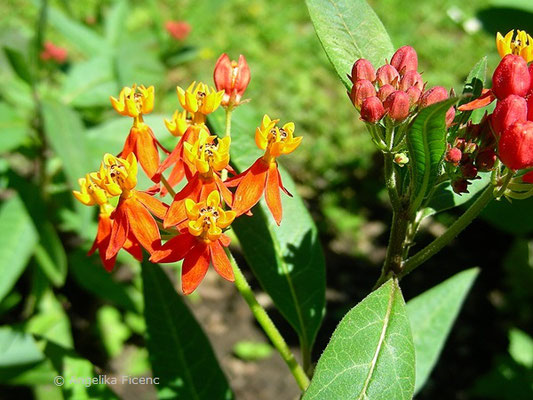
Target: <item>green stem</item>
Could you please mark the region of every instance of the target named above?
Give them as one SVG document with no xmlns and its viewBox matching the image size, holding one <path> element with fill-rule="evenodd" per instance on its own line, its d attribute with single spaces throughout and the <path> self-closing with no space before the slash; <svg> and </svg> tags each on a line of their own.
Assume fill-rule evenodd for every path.
<svg viewBox="0 0 533 400">
<path fill-rule="evenodd" d="M 494 187 L 490 184 L 476 200 L 443 234 L 412 257 L 406 260 L 404 267 L 400 275 L 400 278 L 408 274 L 426 261 L 438 252 L 452 240 L 471 223 L 474 218 L 476 218 L 485 207 L 494 197 Z"/>
<path fill-rule="evenodd" d="M 302 392 L 306 390 L 309 385 L 309 379 L 301 365 L 297 361 L 288 346 L 284 339 L 268 315 L 266 311 L 257 301 L 247 281 L 232 255 L 227 251 L 233 270 L 235 277 L 235 286 L 250 308 L 254 316 L 274 346 L 288 366 L 298 385 Z"/>
<path fill-rule="evenodd" d="M 175 197 L 176 193 L 172 187 L 163 175 L 161 175 L 161 181 L 167 190 L 169 194 L 173 197 Z"/>
<path fill-rule="evenodd" d="M 229 106 L 226 108 L 226 112 L 225 131 L 225 136 L 227 137 L 231 137 L 231 120 L 233 109 L 233 107 Z"/>
</svg>

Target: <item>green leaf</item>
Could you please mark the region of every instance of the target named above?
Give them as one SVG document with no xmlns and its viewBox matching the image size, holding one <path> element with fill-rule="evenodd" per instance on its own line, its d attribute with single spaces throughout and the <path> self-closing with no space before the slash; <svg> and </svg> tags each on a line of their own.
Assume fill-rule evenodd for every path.
<svg viewBox="0 0 533 400">
<path fill-rule="evenodd" d="M 346 314 L 334 332 L 330 341 L 319 360 L 311 383 L 302 400 L 344 400 L 348 399 L 367 400 L 403 400 L 412 398 L 415 382 L 415 351 L 409 323 L 403 298 L 397 282 L 390 280 L 370 294 Z"/>
<path fill-rule="evenodd" d="M 238 237 L 248 264 L 264 289 L 271 297 L 277 308 L 299 334 L 302 348 L 306 351 L 310 351 L 323 318 L 325 310 L 325 263 L 318 237 L 317 229 L 302 199 L 298 196 L 295 184 L 288 173 L 280 166 L 283 184 L 293 195 L 292 199 L 282 193 L 283 221 L 278 228 L 263 200 L 253 210 L 253 217 L 244 216 L 235 220 L 232 227 Z M 262 153 L 255 145 L 254 136 L 255 128 L 261 124 L 261 115 L 256 115 L 248 105 L 246 109 L 234 111 L 232 121 L 232 130 L 231 163 L 239 172 L 247 169 Z M 223 132 L 222 113 L 218 113 L 209 120 L 215 132 Z"/>
<path fill-rule="evenodd" d="M 327 55 L 347 89 L 351 88 L 352 84 L 347 77 L 350 72 L 355 61 L 360 58 L 366 58 L 377 68 L 385 63 L 385 59 L 390 59 L 394 50 L 392 43 L 381 21 L 365 0 L 306 0 L 307 6 L 318 37 Z"/>
<path fill-rule="evenodd" d="M 40 222 L 39 227 L 40 241 L 35 250 L 35 259 L 45 274 L 55 287 L 60 287 L 64 285 L 67 273 L 67 259 L 64 247 L 53 225 L 48 221 L 45 220 Z"/>
<path fill-rule="evenodd" d="M 69 40 L 72 45 L 86 55 L 91 57 L 103 53 L 109 53 L 109 47 L 104 39 L 99 34 L 73 19 L 68 17 L 56 8 L 52 7 L 47 7 L 47 13 L 48 20 L 53 27 L 63 35 L 65 39 Z"/>
<path fill-rule="evenodd" d="M 32 336 L 29 334 L 15 330 L 8 326 L 0 327 L 0 367 L 12 367 L 18 365 L 33 363 L 38 362 L 44 359 L 44 356 L 37 346 Z"/>
<path fill-rule="evenodd" d="M 62 161 L 64 171 L 71 188 L 78 189 L 78 179 L 84 177 L 89 171 L 96 170 L 100 164 L 92 164 L 86 152 L 86 147 L 85 128 L 78 114 L 68 106 L 51 100 L 43 100 L 42 109 L 44 120 L 44 126 L 47 139 L 55 153 Z M 80 216 L 80 223 L 81 227 L 86 227 L 92 218 L 92 208 L 81 205 L 78 201 L 74 202 L 77 212 Z M 86 236 L 84 230 L 80 229 L 81 236 Z"/>
<path fill-rule="evenodd" d="M 123 36 L 126 29 L 126 24 L 130 6 L 128 0 L 118 0 L 113 6 L 106 17 L 105 22 L 105 35 L 106 39 L 110 46 L 115 47 L 122 36 Z"/>
<path fill-rule="evenodd" d="M 79 250 L 69 254 L 70 268 L 73 277 L 81 287 L 99 298 L 107 300 L 127 311 L 139 312 L 140 308 L 136 304 L 126 286 L 114 280 L 113 275 L 105 271 L 98 256 L 96 255 L 90 258 L 83 252 Z"/>
<path fill-rule="evenodd" d="M 433 187 L 440 172 L 441 164 L 446 148 L 446 135 L 445 116 L 449 108 L 459 100 L 456 97 L 445 101 L 434 104 L 420 111 L 412 123 L 408 130 L 406 139 L 409 152 L 409 157 L 411 161 L 411 175 L 412 189 L 410 210 L 412 214 L 417 211 L 428 193 Z"/>
<path fill-rule="evenodd" d="M 142 265 L 142 272 L 145 306 L 144 310 L 147 328 L 147 343 L 154 376 L 159 377 L 160 382 L 157 388 L 160 399 L 228 399 L 232 399 L 233 395 L 226 379 L 217 361 L 208 339 L 186 305 L 184 303 L 159 265 L 146 263 Z"/>
<path fill-rule="evenodd" d="M 0 301 L 4 298 L 12 288 L 19 277 L 22 273 L 30 258 L 38 241 L 38 235 L 30 217 L 24 205 L 18 196 L 14 196 L 5 202 L 0 210 Z"/>
<path fill-rule="evenodd" d="M 514 361 L 528 368 L 533 368 L 533 340 L 528 334 L 518 329 L 514 328 L 509 331 L 509 352 Z"/>
<path fill-rule="evenodd" d="M 493 7 L 509 8 L 513 8 L 519 10 L 531 13 L 533 13 L 533 4 L 528 0 L 515 0 L 511 2 L 507 0 L 491 0 L 489 4 Z M 507 32 L 503 33 L 504 34 Z"/>
<path fill-rule="evenodd" d="M 21 145 L 28 136 L 29 128 L 27 120 L 20 115 L 16 108 L 4 102 L 0 102 L 0 130 L 2 133 L 0 136 L 0 153 L 11 151 Z"/>
<path fill-rule="evenodd" d="M 29 64 L 22 53 L 18 50 L 10 47 L 4 47 L 3 49 L 6 56 L 12 68 L 16 75 L 29 85 L 32 85 L 33 81 L 33 77 L 31 72 L 29 68 Z"/>
<path fill-rule="evenodd" d="M 481 179 L 472 180 L 468 188 L 469 193 L 458 194 L 453 191 L 450 181 L 443 182 L 436 187 L 427 207 L 424 211 L 424 217 L 428 216 L 457 207 L 466 203 L 475 198 L 478 193 L 482 192 L 485 187 L 490 183 L 490 173 L 480 173 L 479 176 Z"/>
<path fill-rule="evenodd" d="M 96 319 L 102 342 L 108 354 L 112 358 L 117 357 L 121 352 L 125 342 L 131 335 L 130 329 L 126 326 L 122 320 L 121 313 L 115 308 L 111 306 L 103 306 L 98 310 Z"/>
<path fill-rule="evenodd" d="M 407 305 L 407 314 L 411 324 L 416 356 L 416 374 L 415 395 L 423 387 L 439 357 L 452 326 L 471 287 L 479 272 L 477 267 L 461 272 L 409 301 Z"/>
<path fill-rule="evenodd" d="M 233 353 L 239 358 L 246 361 L 255 361 L 267 358 L 271 356 L 273 349 L 268 343 L 261 342 L 247 341 L 238 341 L 233 348 Z"/>
</svg>

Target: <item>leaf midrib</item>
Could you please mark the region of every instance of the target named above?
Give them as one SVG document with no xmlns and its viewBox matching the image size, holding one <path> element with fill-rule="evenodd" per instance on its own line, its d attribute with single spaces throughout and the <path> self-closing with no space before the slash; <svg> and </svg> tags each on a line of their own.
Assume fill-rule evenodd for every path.
<svg viewBox="0 0 533 400">
<path fill-rule="evenodd" d="M 381 334 L 375 351 L 374 356 L 371 362 L 369 371 L 363 387 L 357 399 L 360 400 L 366 398 L 366 393 L 371 382 L 376 365 L 383 345 L 389 324 L 390 317 L 394 300 L 395 293 L 396 289 L 396 283 L 397 282 L 393 281 L 391 287 L 385 316 L 383 322 L 383 326 Z"/>
</svg>

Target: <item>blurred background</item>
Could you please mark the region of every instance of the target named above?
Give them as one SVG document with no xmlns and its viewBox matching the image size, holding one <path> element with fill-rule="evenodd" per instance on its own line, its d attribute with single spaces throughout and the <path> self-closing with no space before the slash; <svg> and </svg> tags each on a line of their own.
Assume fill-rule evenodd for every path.
<svg viewBox="0 0 533 400">
<path fill-rule="evenodd" d="M 212 83 L 212 70 L 219 55 L 226 51 L 233 60 L 244 53 L 253 74 L 246 94 L 252 107 L 275 118 L 296 122 L 296 134 L 305 137 L 301 147 L 288 160 L 280 160 L 291 172 L 319 228 L 327 262 L 327 314 L 314 351 L 317 360 L 340 318 L 367 294 L 377 278 L 384 257 L 391 214 L 383 184 L 381 155 L 377 153 L 316 37 L 304 2 L 299 0 L 59 1 L 4 0 L 0 4 L 0 181 L 0 243 L 0 336 L 0 348 L 10 341 L 13 327 L 41 335 L 77 353 L 79 372 L 94 365 L 100 373 L 111 375 L 150 375 L 150 369 L 144 344 L 138 263 L 123 255 L 113 275 L 105 274 L 97 257 L 85 258 L 96 229 L 92 211 L 75 204 L 70 194 L 78 177 L 96 168 L 103 152 L 119 152 L 131 124 L 110 108 L 109 95 L 117 96 L 121 88 L 135 83 L 156 86 L 156 108 L 147 120 L 164 144 L 175 143 L 162 124 L 178 106 L 175 85 L 186 86 L 194 80 Z M 406 301 L 463 269 L 479 265 L 481 272 L 442 353 L 441 359 L 418 399 L 533 399 L 533 240 L 533 201 L 516 201 L 511 205 L 504 200 L 494 203 L 455 242 L 402 283 Z M 533 32 L 533 3 L 529 0 L 429 0 L 408 6 L 401 0 L 369 0 L 386 27 L 396 48 L 408 43 L 418 51 L 421 71 L 429 86 L 440 85 L 460 92 L 468 72 L 481 57 L 488 55 L 489 75 L 500 60 L 495 47 L 495 34 L 517 28 Z M 239 399 L 293 399 L 298 393 L 281 360 L 273 353 L 235 290 L 210 273 L 189 303 L 206 331 Z M 32 359 L 31 346 L 22 339 L 18 352 L 0 360 L 0 398 L 63 398 L 52 384 L 51 366 Z M 441 233 L 462 210 L 456 210 L 435 217 L 424 226 L 417 245 L 423 246 Z M 123 398 L 155 398 L 151 387 L 117 386 L 112 389 Z M 254 282 L 258 295 L 296 347 L 297 337 Z"/>
</svg>

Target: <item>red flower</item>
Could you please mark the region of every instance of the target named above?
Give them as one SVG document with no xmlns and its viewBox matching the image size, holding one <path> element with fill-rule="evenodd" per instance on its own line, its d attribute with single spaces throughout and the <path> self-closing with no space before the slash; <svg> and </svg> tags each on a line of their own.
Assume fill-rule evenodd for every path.
<svg viewBox="0 0 533 400">
<path fill-rule="evenodd" d="M 45 61 L 52 60 L 62 65 L 66 60 L 68 56 L 68 53 L 66 49 L 55 45 L 52 42 L 48 41 L 44 43 L 44 48 L 40 55 L 40 58 Z"/>
<path fill-rule="evenodd" d="M 172 37 L 177 40 L 182 41 L 186 39 L 189 34 L 191 30 L 190 24 L 185 21 L 166 21 L 165 28 L 170 35 Z"/>
<path fill-rule="evenodd" d="M 224 106 L 236 106 L 240 104 L 240 100 L 250 81 L 251 76 L 249 67 L 244 56 L 240 54 L 238 62 L 234 61 L 230 61 L 229 56 L 225 53 L 218 58 L 214 71 L 214 80 L 217 91 L 224 90 L 224 96 L 221 104 Z"/>
<path fill-rule="evenodd" d="M 529 121 L 517 122 L 504 131 L 500 139 L 498 146 L 498 151 L 500 159 L 507 167 L 513 170 L 517 170 L 526 168 L 533 167 L 533 122 Z"/>
</svg>

